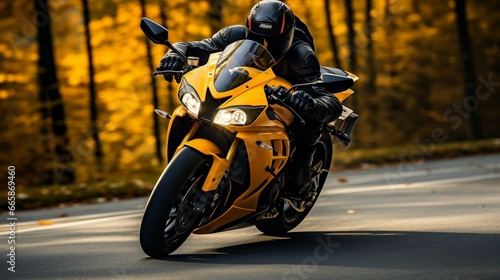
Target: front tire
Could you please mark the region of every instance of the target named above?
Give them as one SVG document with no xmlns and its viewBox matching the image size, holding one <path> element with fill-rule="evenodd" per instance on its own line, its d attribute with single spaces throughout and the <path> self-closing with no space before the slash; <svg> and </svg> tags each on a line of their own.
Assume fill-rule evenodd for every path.
<svg viewBox="0 0 500 280">
<path fill-rule="evenodd" d="M 210 166 L 208 158 L 199 152 L 191 148 L 186 147 L 180 151 L 178 155 L 169 164 L 160 177 L 146 205 L 141 224 L 140 233 L 140 243 L 143 250 L 146 254 L 154 258 L 158 258 L 165 257 L 177 249 L 188 237 L 194 228 L 198 225 L 200 216 L 197 212 L 189 208 L 193 200 L 200 197 L 201 188 L 208 172 Z"/>
<path fill-rule="evenodd" d="M 325 183 L 332 160 L 333 147 L 329 133 L 323 133 L 323 135 L 315 146 L 315 151 L 313 163 L 313 167 L 319 167 L 319 170 L 313 170 L 313 177 L 311 183 L 312 185 L 311 192 L 316 192 L 316 194 L 310 205 L 306 206 L 306 208 L 303 212 L 299 212 L 292 208 L 287 202 L 283 202 L 280 206 L 281 208 L 277 217 L 270 219 L 256 225 L 257 228 L 263 233 L 267 235 L 280 236 L 285 234 L 299 225 L 306 217 L 314 205 Z"/>
</svg>

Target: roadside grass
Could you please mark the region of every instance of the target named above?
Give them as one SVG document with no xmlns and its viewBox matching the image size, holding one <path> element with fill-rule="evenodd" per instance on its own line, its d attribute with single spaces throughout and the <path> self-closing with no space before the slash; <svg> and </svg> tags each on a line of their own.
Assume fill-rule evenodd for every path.
<svg viewBox="0 0 500 280">
<path fill-rule="evenodd" d="M 350 168 L 362 168 L 374 165 L 376 166 L 383 165 L 387 165 L 401 163 L 414 163 L 428 160 L 445 159 L 473 155 L 500 153 L 500 139 L 488 139 L 486 140 L 455 142 L 445 143 L 437 145 L 428 145 L 420 147 L 416 145 L 393 147 L 388 147 L 369 149 L 360 149 L 344 150 L 340 145 L 336 144 L 334 148 L 333 166 L 332 170 L 338 170 Z"/>
<path fill-rule="evenodd" d="M 51 207 L 62 207 L 67 205 L 97 203 L 122 199 L 131 198 L 149 195 L 154 187 L 155 179 L 149 175 L 147 179 L 128 179 L 119 181 L 115 180 L 105 180 L 93 183 L 85 183 L 62 185 L 37 186 L 21 188 L 16 190 L 16 210 L 21 210 L 42 208 Z M 8 209 L 6 203 L 1 209 Z M 4 196 L 3 201 L 8 199 Z"/>
<path fill-rule="evenodd" d="M 82 183 L 67 185 L 34 186 L 26 187 L 21 187 L 16 190 L 16 210 L 56 207 L 85 203 L 99 203 L 103 202 L 149 195 L 161 171 L 155 170 L 150 174 L 144 174 L 136 178 L 116 179 L 106 179 L 92 183 Z M 448 143 L 432 146 L 420 147 L 416 146 L 388 147 L 372 149 L 352 149 L 344 150 L 340 145 L 335 145 L 334 152 L 334 162 L 332 170 L 336 170 L 371 167 L 375 166 L 417 161 L 452 158 L 461 156 L 500 153 L 500 139 L 490 139 L 486 140 Z M 2 192 L 1 197 L 4 202 L 1 206 L 3 210 L 7 210 L 7 192 Z M 127 176 L 122 174 L 122 178 Z"/>
</svg>

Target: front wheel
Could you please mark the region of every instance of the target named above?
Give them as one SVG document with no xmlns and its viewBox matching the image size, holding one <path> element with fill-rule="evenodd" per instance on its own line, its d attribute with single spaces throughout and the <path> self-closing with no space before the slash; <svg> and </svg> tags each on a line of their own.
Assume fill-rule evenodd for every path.
<svg viewBox="0 0 500 280">
<path fill-rule="evenodd" d="M 286 233 L 299 225 L 305 218 L 311 210 L 315 203 L 322 189 L 328 175 L 328 171 L 330 167 L 332 159 L 333 148 L 331 139 L 329 133 L 323 133 L 323 135 L 315 146 L 315 151 L 312 168 L 311 190 L 310 193 L 314 195 L 306 207 L 303 212 L 297 212 L 288 202 L 284 202 L 279 206 L 281 208 L 277 217 L 270 219 L 256 225 L 259 230 L 265 234 L 278 236 Z"/>
<path fill-rule="evenodd" d="M 182 150 L 179 153 L 169 164 L 160 177 L 147 203 L 142 220 L 140 231 L 140 243 L 143 250 L 146 254 L 154 258 L 160 258 L 168 255 L 179 247 L 188 237 L 193 229 L 197 226 L 200 221 L 201 215 L 194 207 L 202 196 L 201 186 L 203 185 L 210 166 L 209 159 L 205 156 L 197 151 L 187 147 Z"/>
</svg>

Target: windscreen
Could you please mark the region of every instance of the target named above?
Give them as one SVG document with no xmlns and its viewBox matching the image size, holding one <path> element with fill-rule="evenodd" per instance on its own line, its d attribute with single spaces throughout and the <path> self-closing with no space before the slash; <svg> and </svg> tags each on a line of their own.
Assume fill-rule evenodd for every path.
<svg viewBox="0 0 500 280">
<path fill-rule="evenodd" d="M 249 81 L 259 73 L 273 66 L 275 62 L 273 58 L 267 50 L 263 46 L 256 42 L 251 40 L 241 40 L 228 45 L 220 55 L 215 71 L 215 87 L 217 91 L 222 92 L 231 90 Z"/>
</svg>

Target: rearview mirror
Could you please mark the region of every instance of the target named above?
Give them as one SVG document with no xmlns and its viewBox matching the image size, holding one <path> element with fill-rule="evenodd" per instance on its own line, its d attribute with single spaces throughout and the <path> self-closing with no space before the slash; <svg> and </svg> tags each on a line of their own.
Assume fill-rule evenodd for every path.
<svg viewBox="0 0 500 280">
<path fill-rule="evenodd" d="M 323 82 L 318 85 L 324 88 L 328 91 L 334 93 L 341 92 L 346 90 L 353 86 L 354 82 L 354 81 L 351 77 L 334 74 L 326 73 L 321 74 L 322 81 Z"/>
<path fill-rule="evenodd" d="M 141 29 L 147 37 L 149 39 L 154 43 L 157 44 L 161 44 L 165 45 L 168 41 L 168 31 L 166 28 L 159 24 L 145 17 L 144 16 L 141 20 L 140 27 Z"/>
</svg>

